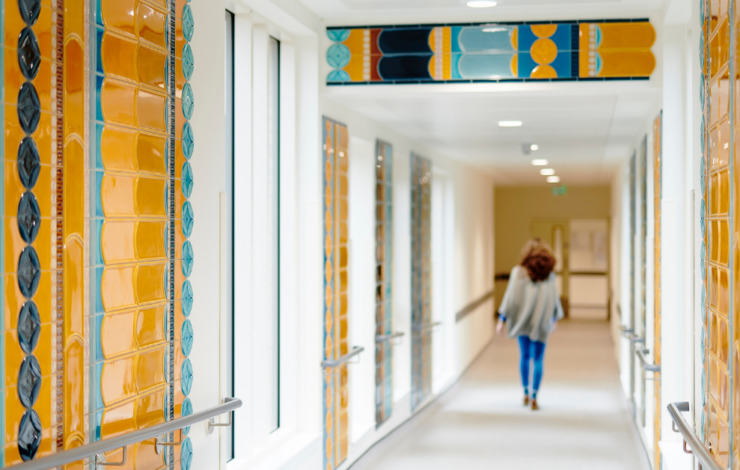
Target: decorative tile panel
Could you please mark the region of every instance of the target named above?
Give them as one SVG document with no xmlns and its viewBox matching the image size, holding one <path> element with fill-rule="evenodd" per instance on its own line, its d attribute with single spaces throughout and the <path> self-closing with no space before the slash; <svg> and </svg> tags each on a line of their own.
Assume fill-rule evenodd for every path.
<svg viewBox="0 0 740 470">
<path fill-rule="evenodd" d="M 347 27 L 327 27 L 327 35 L 331 42 L 326 54 L 326 62 L 332 70 L 326 78 L 329 85 L 387 83 L 492 82 L 500 81 L 648 79 L 655 67 L 655 58 L 651 50 L 655 37 L 655 30 L 647 19 L 545 22 L 530 23 L 523 22 Z"/>
<path fill-rule="evenodd" d="M 730 234 L 736 231 L 733 209 L 734 163 L 734 141 L 732 130 L 736 124 L 733 112 L 734 86 L 729 80 L 736 65 L 731 59 L 731 31 L 736 21 L 733 17 L 734 2 L 701 2 L 703 28 L 701 43 L 703 113 L 701 125 L 703 154 L 701 162 L 703 196 L 700 217 L 704 234 L 701 249 L 703 283 L 702 300 L 704 307 L 702 341 L 704 372 L 702 379 L 701 427 L 705 442 L 711 449 L 712 454 L 723 467 L 736 468 L 731 450 L 733 439 L 733 403 L 735 374 L 733 373 L 735 328 L 730 301 L 734 302 L 734 237 Z"/>
<path fill-rule="evenodd" d="M 654 218 L 653 222 L 654 232 L 653 258 L 654 274 L 653 278 L 654 294 L 654 324 L 653 328 L 654 336 L 652 351 L 654 364 L 661 364 L 662 354 L 661 340 L 662 324 L 662 316 L 661 301 L 662 297 L 661 272 L 662 232 L 661 217 L 662 209 L 662 112 L 653 121 L 653 168 Z M 661 422 L 663 410 L 661 395 L 661 378 L 658 374 L 654 383 L 654 446 L 653 451 L 654 459 L 653 468 L 661 468 L 661 452 L 659 446 L 661 438 Z"/>
<path fill-rule="evenodd" d="M 392 217 L 393 169 L 393 150 L 391 145 L 377 140 L 376 145 L 376 301 L 376 337 L 389 336 L 393 331 L 392 301 L 393 263 L 393 221 Z M 379 426 L 389 418 L 392 412 L 393 399 L 392 380 L 392 358 L 393 346 L 391 342 L 387 340 L 376 342 L 375 355 L 375 362 L 376 366 L 375 383 L 376 426 Z"/>
<path fill-rule="evenodd" d="M 324 117 L 323 126 L 324 247 L 324 360 L 335 360 L 349 353 L 348 333 L 349 213 L 349 176 L 348 127 Z M 328 470 L 338 467 L 347 457 L 349 438 L 348 405 L 349 394 L 348 367 L 346 363 L 337 367 L 324 369 L 323 375 L 324 445 L 324 468 Z"/>
<path fill-rule="evenodd" d="M 431 394 L 432 374 L 432 334 L 431 289 L 431 195 L 432 163 L 428 159 L 412 154 L 411 159 L 411 256 L 412 268 L 411 277 L 411 305 L 412 311 L 411 324 L 412 334 L 411 357 L 411 409 L 415 409 Z"/>
<path fill-rule="evenodd" d="M 194 172 L 186 160 L 194 157 L 194 132 L 188 121 L 194 114 L 194 94 L 189 81 L 195 66 L 189 41 L 194 37 L 194 18 L 187 0 L 5 0 L 0 7 L 0 30 L 5 54 L 2 69 L 6 107 L 0 110 L 4 164 L 0 166 L 3 250 L 0 254 L 4 319 L 0 324 L 0 376 L 0 411 L 4 424 L 0 431 L 0 466 L 7 466 L 163 422 L 194 410 L 189 398 L 194 376 L 191 360 L 194 333 L 191 321 L 193 290 L 188 278 L 194 269 L 192 189 Z M 158 456 L 151 441 L 130 446 L 128 468 L 191 468 L 192 443 L 186 438 L 180 447 Z M 105 456 L 113 461 L 121 455 L 118 450 Z M 81 462 L 64 468 L 85 468 Z"/>
</svg>

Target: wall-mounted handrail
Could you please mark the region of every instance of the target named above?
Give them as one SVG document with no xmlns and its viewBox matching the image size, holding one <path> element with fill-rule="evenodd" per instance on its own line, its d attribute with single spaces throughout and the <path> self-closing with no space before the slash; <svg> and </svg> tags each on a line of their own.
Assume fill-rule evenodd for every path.
<svg viewBox="0 0 740 470">
<path fill-rule="evenodd" d="M 648 372 L 660 372 L 662 367 L 658 364 L 653 364 L 647 360 L 646 356 L 649 352 L 649 350 L 644 348 L 635 348 L 635 351 L 643 369 Z"/>
<path fill-rule="evenodd" d="M 112 450 L 123 449 L 123 462 L 125 462 L 125 450 L 127 446 L 166 435 L 225 413 L 230 413 L 242 406 L 242 400 L 230 397 L 225 399 L 222 404 L 193 414 L 119 436 L 95 442 L 79 447 L 67 450 L 12 466 L 6 470 L 45 470 L 88 459 L 94 459 L 98 465 L 105 465 L 104 461 L 99 461 L 97 456 Z M 116 464 L 115 462 L 106 465 Z"/>
<path fill-rule="evenodd" d="M 382 343 L 390 341 L 394 339 L 403 337 L 405 334 L 405 332 L 397 332 L 387 335 L 377 335 L 376 338 L 376 343 Z"/>
<path fill-rule="evenodd" d="M 683 416 L 682 412 L 689 411 L 690 407 L 688 402 L 674 402 L 667 406 L 668 411 L 673 421 L 673 429 L 682 435 L 684 442 L 684 450 L 695 455 L 699 460 L 702 466 L 706 466 L 707 470 L 727 470 L 722 467 L 715 461 L 710 452 L 703 444 Z M 691 448 L 691 453 L 686 448 L 686 444 Z"/>
<path fill-rule="evenodd" d="M 346 363 L 351 359 L 359 354 L 364 351 L 364 347 L 355 346 L 350 352 L 344 355 L 337 359 L 333 360 L 324 360 L 321 364 L 323 368 L 330 368 L 337 367 Z"/>
<path fill-rule="evenodd" d="M 414 325 L 413 330 L 416 332 L 420 333 L 429 331 L 442 325 L 442 321 L 438 321 L 433 323 L 425 325 Z"/>
<path fill-rule="evenodd" d="M 621 329 L 622 336 L 629 339 L 630 336 L 634 333 L 634 329 L 633 328 L 629 328 L 625 326 L 622 326 Z"/>
</svg>

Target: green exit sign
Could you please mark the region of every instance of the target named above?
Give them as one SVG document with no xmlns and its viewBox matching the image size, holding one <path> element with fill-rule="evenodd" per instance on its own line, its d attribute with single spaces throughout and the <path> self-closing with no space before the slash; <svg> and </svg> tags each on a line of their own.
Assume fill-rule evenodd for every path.
<svg viewBox="0 0 740 470">
<path fill-rule="evenodd" d="M 552 186 L 552 192 L 554 196 L 562 196 L 566 194 L 567 192 L 567 186 L 565 185 L 554 185 L 556 186 Z"/>
</svg>

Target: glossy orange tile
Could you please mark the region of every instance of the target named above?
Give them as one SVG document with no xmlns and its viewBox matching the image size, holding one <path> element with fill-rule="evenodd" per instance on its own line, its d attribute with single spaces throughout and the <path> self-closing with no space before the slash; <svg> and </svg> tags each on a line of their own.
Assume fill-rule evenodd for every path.
<svg viewBox="0 0 740 470">
<path fill-rule="evenodd" d="M 64 252 L 64 334 L 65 340 L 74 334 L 83 339 L 85 332 L 85 299 L 86 297 L 84 288 L 85 272 L 85 260 L 84 245 L 80 237 L 70 237 L 65 241 Z"/>
<path fill-rule="evenodd" d="M 156 9 L 149 5 L 140 2 L 137 7 L 138 25 L 138 32 L 140 39 L 147 41 L 163 50 L 166 48 L 166 38 L 165 34 L 167 15 L 165 9 Z"/>
<path fill-rule="evenodd" d="M 141 309 L 138 313 L 136 319 L 136 340 L 139 348 L 149 347 L 166 341 L 166 334 L 164 330 L 165 322 L 165 306 L 156 306 L 156 307 Z"/>
<path fill-rule="evenodd" d="M 137 80 L 136 64 L 137 65 L 138 42 L 133 39 L 109 33 L 104 33 L 102 41 L 100 54 L 104 71 L 107 76 L 113 75 L 133 81 Z"/>
<path fill-rule="evenodd" d="M 41 8 L 38 20 L 32 27 L 37 39 L 42 57 L 51 60 L 52 56 L 52 10 L 48 5 Z M 26 25 L 22 18 L 18 9 L 18 3 L 10 1 L 4 6 L 5 10 L 4 18 L 5 22 L 4 44 L 9 47 L 17 47 L 18 38 L 22 30 Z"/>
<path fill-rule="evenodd" d="M 70 37 L 74 37 L 82 41 L 85 37 L 86 33 L 85 22 L 86 18 L 85 11 L 85 0 L 64 0 L 64 30 L 65 40 L 68 41 Z M 65 61 L 69 59 L 69 56 L 65 55 Z"/>
<path fill-rule="evenodd" d="M 141 304 L 148 302 L 165 301 L 165 282 L 166 264 L 160 264 L 138 266 L 136 274 L 136 291 L 138 302 Z"/>
<path fill-rule="evenodd" d="M 103 259 L 106 264 L 117 264 L 129 262 L 133 262 L 137 259 L 135 251 L 134 241 L 136 229 L 136 222 L 130 221 L 106 221 L 103 225 L 100 242 Z"/>
<path fill-rule="evenodd" d="M 165 222 L 139 222 L 136 228 L 135 238 L 136 258 L 145 260 L 161 258 L 165 258 Z"/>
<path fill-rule="evenodd" d="M 64 224 L 64 236 L 66 237 L 75 234 L 81 237 L 84 236 L 85 220 L 85 204 L 86 200 L 84 188 L 84 180 L 86 175 L 85 166 L 84 144 L 77 138 L 70 138 L 65 146 L 64 165 L 64 206 L 63 210 Z"/>
<path fill-rule="evenodd" d="M 138 356 L 138 360 L 136 368 L 136 380 L 138 393 L 141 393 L 153 388 L 161 386 L 166 383 L 165 374 L 165 347 L 141 352 Z"/>
<path fill-rule="evenodd" d="M 164 468 L 164 457 L 162 453 L 158 454 L 156 453 L 155 444 L 151 441 L 145 441 L 138 444 L 135 455 L 136 468 L 158 469 L 157 470 Z M 163 415 L 162 411 L 160 410 L 158 415 Z"/>
<path fill-rule="evenodd" d="M 138 133 L 134 130 L 120 127 L 107 125 L 102 131 L 100 147 L 103 164 L 106 170 L 115 171 L 125 171 L 136 172 L 136 164 L 135 154 Z"/>
<path fill-rule="evenodd" d="M 104 214 L 108 217 L 135 217 L 137 213 L 135 205 L 135 194 L 136 178 L 131 176 L 123 176 L 106 174 L 103 178 L 101 188 L 101 198 Z"/>
<path fill-rule="evenodd" d="M 137 350 L 134 333 L 136 320 L 136 311 L 133 310 L 128 312 L 105 315 L 103 320 L 101 334 L 101 343 L 104 356 L 107 360 L 125 354 L 131 353 Z"/>
<path fill-rule="evenodd" d="M 15 273 L 17 268 L 17 262 L 22 251 L 27 245 L 20 236 L 17 226 L 17 219 L 13 217 L 6 217 L 4 220 L 4 238 L 5 242 L 4 251 L 4 271 L 7 273 Z"/>
<path fill-rule="evenodd" d="M 136 202 L 137 214 L 141 216 L 157 216 L 166 217 L 167 214 L 165 204 L 165 181 L 162 179 L 146 178 L 142 177 L 137 179 L 136 188 Z"/>
<path fill-rule="evenodd" d="M 101 285 L 101 294 L 104 310 L 109 312 L 125 308 L 134 308 L 137 304 L 134 292 L 134 267 L 129 266 L 115 268 L 109 267 L 105 268 L 102 276 Z"/>
<path fill-rule="evenodd" d="M 136 18 L 135 16 L 136 0 L 100 0 L 101 14 L 106 28 L 115 29 L 117 32 L 134 36 L 136 35 Z"/>
<path fill-rule="evenodd" d="M 164 52 L 142 45 L 139 48 L 137 59 L 137 70 L 139 82 L 165 91 L 165 71 L 167 56 Z"/>
<path fill-rule="evenodd" d="M 101 438 L 103 439 L 118 436 L 136 430 L 134 418 L 135 416 L 135 401 L 130 401 L 114 408 L 107 408 L 103 413 L 101 428 Z"/>
<path fill-rule="evenodd" d="M 164 420 L 165 389 L 163 388 L 138 399 L 136 410 L 136 424 L 138 428 L 144 428 L 160 424 L 165 421 Z"/>
<path fill-rule="evenodd" d="M 165 137 L 158 136 L 140 133 L 137 141 L 136 156 L 139 171 L 153 174 L 164 177 L 167 177 L 166 164 L 166 143 L 167 141 Z"/>
<path fill-rule="evenodd" d="M 138 126 L 165 133 L 167 132 L 167 128 L 165 120 L 165 108 L 167 99 L 165 95 L 153 93 L 140 88 L 137 95 L 136 108 L 136 114 Z"/>
<path fill-rule="evenodd" d="M 103 401 L 107 408 L 120 401 L 134 396 L 136 392 L 135 376 L 136 360 L 136 355 L 131 355 L 120 359 L 106 362 L 103 367 L 101 379 L 101 389 Z M 133 420 L 133 403 L 128 417 Z"/>
<path fill-rule="evenodd" d="M 137 126 L 136 113 L 137 86 L 110 78 L 106 78 L 102 86 L 100 95 L 101 107 L 104 118 L 107 122 L 111 122 L 135 127 Z"/>
<path fill-rule="evenodd" d="M 78 446 L 85 443 L 85 394 L 87 389 L 85 367 L 85 347 L 84 340 L 80 335 L 67 340 L 64 351 L 64 362 L 65 366 L 64 377 L 64 411 L 65 449 Z"/>
</svg>

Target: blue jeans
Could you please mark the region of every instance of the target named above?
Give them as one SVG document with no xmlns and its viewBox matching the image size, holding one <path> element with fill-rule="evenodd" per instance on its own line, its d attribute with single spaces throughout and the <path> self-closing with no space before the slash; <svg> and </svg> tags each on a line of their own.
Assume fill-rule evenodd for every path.
<svg viewBox="0 0 740 470">
<path fill-rule="evenodd" d="M 529 369 L 530 361 L 534 361 L 533 393 L 536 393 L 540 387 L 543 371 L 543 360 L 545 348 L 545 343 L 537 341 L 531 341 L 529 337 L 523 335 L 518 337 L 521 355 L 520 364 L 520 369 L 523 387 L 528 390 L 529 380 Z"/>
</svg>

